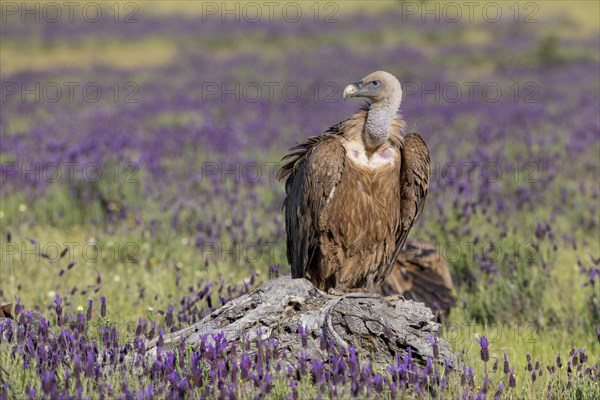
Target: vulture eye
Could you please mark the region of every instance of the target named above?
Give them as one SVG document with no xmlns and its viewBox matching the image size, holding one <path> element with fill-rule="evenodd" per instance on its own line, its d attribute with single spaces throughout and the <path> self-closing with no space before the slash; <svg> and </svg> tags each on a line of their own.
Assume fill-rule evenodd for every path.
<svg viewBox="0 0 600 400">
<path fill-rule="evenodd" d="M 372 85 L 376 87 L 379 86 L 381 82 L 379 80 L 375 80 L 371 82 Z"/>
</svg>

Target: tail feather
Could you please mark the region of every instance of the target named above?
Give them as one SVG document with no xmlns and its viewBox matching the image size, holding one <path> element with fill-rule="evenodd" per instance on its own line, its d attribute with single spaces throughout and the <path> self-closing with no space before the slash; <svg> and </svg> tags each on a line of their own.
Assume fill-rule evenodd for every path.
<svg viewBox="0 0 600 400">
<path fill-rule="evenodd" d="M 385 295 L 400 294 L 406 298 L 421 302 L 430 307 L 440 322 L 448 318 L 451 308 L 455 305 L 456 301 L 452 291 L 453 287 L 447 263 L 431 243 L 421 241 L 409 240 L 396 259 L 393 269 L 380 288 L 380 292 Z"/>
</svg>

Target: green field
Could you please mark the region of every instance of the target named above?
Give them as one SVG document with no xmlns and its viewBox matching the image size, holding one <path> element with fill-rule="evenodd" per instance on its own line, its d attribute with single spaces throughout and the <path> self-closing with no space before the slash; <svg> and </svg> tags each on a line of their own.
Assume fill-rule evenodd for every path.
<svg viewBox="0 0 600 400">
<path fill-rule="evenodd" d="M 474 368 L 474 385 L 461 383 L 462 367 L 448 374 L 444 391 L 415 390 L 410 384 L 378 393 L 362 391 L 356 397 L 442 398 L 494 398 L 499 382 L 506 386 L 499 398 L 600 398 L 600 217 L 600 151 L 599 2 L 498 2 L 504 17 L 492 24 L 476 12 L 474 22 L 422 21 L 419 14 L 408 15 L 407 1 L 301 3 L 304 18 L 293 24 L 286 21 L 223 22 L 196 1 L 117 3 L 119 24 L 108 5 L 103 4 L 104 17 L 95 24 L 78 17 L 75 23 L 25 20 L 3 8 L 0 72 L 3 87 L 0 129 L 0 234 L 0 303 L 18 303 L 45 316 L 57 337 L 63 329 L 75 332 L 78 315 L 85 316 L 91 299 L 94 312 L 79 340 L 102 349 L 123 349 L 106 343 L 103 328 L 116 328 L 119 346 L 135 343 L 138 320 L 143 321 L 143 338 L 157 336 L 151 325 L 171 331 L 190 325 L 224 302 L 269 279 L 271 266 L 278 265 L 288 275 L 282 205 L 284 185 L 271 177 L 283 154 L 297 140 L 320 132 L 351 114 L 359 105 L 340 102 L 342 86 L 376 69 L 390 70 L 404 83 L 406 98 L 400 108 L 410 130 L 418 130 L 429 144 L 435 169 L 423 217 L 410 236 L 439 244 L 453 274 L 457 304 L 442 332 L 463 365 Z M 17 342 L 0 343 L 0 396 L 4 398 L 71 397 L 117 397 L 152 398 L 145 390 L 152 385 L 157 397 L 177 398 L 168 373 L 139 378 L 122 366 L 75 379 L 73 361 L 41 361 L 39 351 Z M 187 349 L 185 366 L 175 368 L 179 378 L 188 381 L 186 394 L 191 398 L 233 393 L 239 398 L 294 396 L 293 381 L 301 398 L 331 396 L 331 386 L 323 394 L 310 377 L 274 372 L 270 389 L 233 381 L 226 390 L 211 384 L 210 362 L 204 361 L 201 381 L 188 369 L 193 350 Z M 299 101 L 289 101 L 281 91 L 253 102 L 249 95 L 203 98 L 208 83 L 226 84 L 230 88 L 259 82 L 294 83 L 305 90 Z M 504 89 L 501 100 L 493 103 L 478 88 L 473 102 L 464 95 L 455 103 L 448 91 L 424 96 L 421 84 L 435 88 L 434 82 L 465 88 L 465 83 L 493 84 Z M 92 82 L 103 89 L 102 99 L 93 102 L 79 89 Z M 585 349 L 585 367 L 567 366 L 570 350 Z M 483 335 L 490 341 L 490 362 L 483 364 L 476 339 Z M 517 385 L 512 389 L 502 369 L 504 353 L 513 367 Z M 461 177 L 455 181 L 442 173 L 448 165 L 461 165 Z M 320 10 L 319 19 L 334 11 L 335 24 L 314 23 L 314 8 Z M 502 169 L 498 180 L 481 175 L 485 165 Z M 351 397 L 350 380 L 345 380 L 335 398 Z M 64 314 L 68 324 L 57 325 L 57 294 Z M 78 83 L 73 102 L 66 95 L 67 82 Z M 550 372 L 559 352 L 566 366 Z M 527 355 L 544 373 L 527 370 Z M 120 23 L 134 9 L 137 24 Z M 100 296 L 106 297 L 106 317 L 100 317 Z M 172 306 L 175 322 L 166 324 L 167 308 Z M 57 358 L 74 350 L 55 346 Z M 56 86 L 63 89 L 59 101 L 51 101 Z M 471 180 L 465 165 L 478 164 Z M 51 165 L 57 165 L 63 176 L 56 180 Z M 244 3 L 229 2 L 218 7 L 243 7 Z M 446 3 L 427 2 L 442 11 Z M 491 386 L 482 393 L 486 374 Z M 216 284 L 201 294 L 208 281 Z M 498 372 L 490 370 L 498 358 Z M 47 383 L 50 370 L 57 376 Z M 22 84 L 33 92 L 24 95 Z"/>
</svg>

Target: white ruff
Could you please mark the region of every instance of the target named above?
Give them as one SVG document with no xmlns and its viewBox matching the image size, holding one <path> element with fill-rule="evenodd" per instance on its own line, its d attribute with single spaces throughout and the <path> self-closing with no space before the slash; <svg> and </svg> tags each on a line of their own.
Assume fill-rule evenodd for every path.
<svg viewBox="0 0 600 400">
<path fill-rule="evenodd" d="M 385 147 L 372 154 L 370 158 L 367 156 L 365 148 L 361 143 L 353 142 L 344 143 L 347 157 L 353 162 L 358 165 L 366 168 L 372 170 L 386 166 L 395 164 L 398 157 L 398 151 L 389 147 Z"/>
</svg>

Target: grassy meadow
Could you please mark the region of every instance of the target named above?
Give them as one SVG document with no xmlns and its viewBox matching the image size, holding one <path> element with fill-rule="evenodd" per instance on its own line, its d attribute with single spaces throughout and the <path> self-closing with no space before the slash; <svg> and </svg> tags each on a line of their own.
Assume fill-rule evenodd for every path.
<svg viewBox="0 0 600 400">
<path fill-rule="evenodd" d="M 0 398 L 17 398 L 424 398 L 591 399 L 600 397 L 600 75 L 599 3 L 592 1 L 480 2 L 470 12 L 465 2 L 443 2 L 359 1 L 275 3 L 175 1 L 75 3 L 72 18 L 63 4 L 59 13 L 52 2 L 3 2 L 1 11 L 0 74 L 2 97 L 0 116 L 0 303 L 12 303 L 26 327 L 15 330 L 0 321 Z M 316 360 L 287 360 L 275 341 L 259 341 L 240 355 L 233 344 L 172 348 L 157 362 L 141 360 L 145 340 L 189 326 L 223 304 L 279 274 L 290 274 L 286 257 L 282 183 L 274 180 L 282 155 L 297 141 L 320 132 L 350 115 L 360 104 L 340 100 L 344 86 L 379 68 L 395 74 L 404 86 L 402 112 L 409 130 L 422 134 L 432 154 L 430 189 L 423 215 L 409 236 L 434 242 L 451 267 L 457 303 L 441 333 L 456 353 L 454 368 L 431 360 L 425 369 L 404 358 L 385 369 L 374 368 L 366 357 L 332 354 L 328 369 Z M 146 374 L 136 374 L 123 359 L 132 355 Z M 33 330 L 37 313 L 44 317 Z"/>
</svg>

